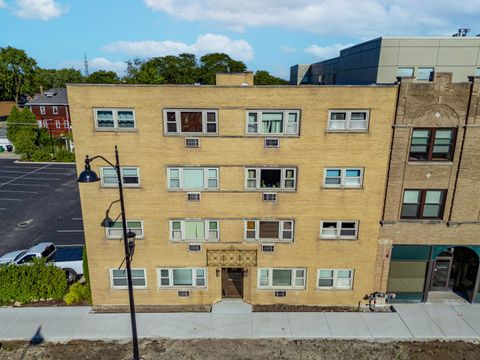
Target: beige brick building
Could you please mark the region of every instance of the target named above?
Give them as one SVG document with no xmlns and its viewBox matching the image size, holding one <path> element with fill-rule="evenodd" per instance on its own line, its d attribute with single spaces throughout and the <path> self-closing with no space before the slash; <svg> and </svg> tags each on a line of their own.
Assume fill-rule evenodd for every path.
<svg viewBox="0 0 480 360">
<path fill-rule="evenodd" d="M 397 293 L 397 301 L 426 301 L 433 292 L 453 292 L 471 302 L 479 302 L 480 217 L 480 86 L 478 77 L 469 82 L 452 83 L 452 73 L 436 73 L 433 82 L 418 83 L 411 78 L 403 78 L 399 86 L 398 104 L 396 113 L 388 178 L 388 183 L 380 233 L 377 273 L 377 289 Z"/>
<path fill-rule="evenodd" d="M 83 170 L 83 157 L 100 154 L 113 161 L 114 146 L 118 144 L 125 188 L 126 214 L 130 228 L 138 235 L 133 262 L 136 305 L 141 306 L 171 305 L 204 308 L 226 297 L 239 297 L 252 304 L 356 305 L 366 294 L 374 291 L 379 223 L 381 219 L 397 90 L 397 86 L 252 86 L 252 74 L 222 76 L 215 86 L 69 85 L 68 90 L 78 170 Z M 103 179 L 100 183 L 80 185 L 80 192 L 94 306 L 98 309 L 126 305 L 128 301 L 124 270 L 118 270 L 124 256 L 117 223 L 105 228 L 99 226 L 110 203 L 118 198 L 114 175 L 108 165 L 96 159 L 91 166 Z M 120 211 L 115 203 L 109 213 L 113 219 Z"/>
</svg>

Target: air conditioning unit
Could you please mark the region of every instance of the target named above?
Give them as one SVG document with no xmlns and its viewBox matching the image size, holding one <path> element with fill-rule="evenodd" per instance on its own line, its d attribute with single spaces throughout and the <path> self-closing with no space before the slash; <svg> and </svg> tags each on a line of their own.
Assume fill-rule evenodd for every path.
<svg viewBox="0 0 480 360">
<path fill-rule="evenodd" d="M 200 144 L 200 139 L 198 138 L 185 138 L 185 147 L 188 148 L 199 148 Z"/>
<path fill-rule="evenodd" d="M 181 290 L 177 291 L 177 296 L 180 297 L 189 297 L 190 295 L 190 291 L 188 290 Z"/>
<path fill-rule="evenodd" d="M 200 201 L 200 193 L 198 192 L 191 192 L 187 193 L 187 201 Z"/>
<path fill-rule="evenodd" d="M 275 245 L 273 244 L 261 244 L 261 251 L 264 252 L 269 253 L 273 253 L 275 250 Z"/>
<path fill-rule="evenodd" d="M 268 202 L 273 202 L 277 201 L 277 193 L 263 193 L 262 196 L 263 201 Z"/>
<path fill-rule="evenodd" d="M 267 148 L 279 148 L 280 144 L 279 139 L 277 138 L 265 138 L 264 141 L 264 147 Z"/>
<path fill-rule="evenodd" d="M 275 290 L 274 296 L 277 297 L 286 297 L 287 293 L 285 290 L 277 290 L 276 292 Z"/>
<path fill-rule="evenodd" d="M 200 252 L 202 249 L 202 245 L 200 244 L 189 244 L 188 246 L 188 250 L 191 252 Z"/>
</svg>

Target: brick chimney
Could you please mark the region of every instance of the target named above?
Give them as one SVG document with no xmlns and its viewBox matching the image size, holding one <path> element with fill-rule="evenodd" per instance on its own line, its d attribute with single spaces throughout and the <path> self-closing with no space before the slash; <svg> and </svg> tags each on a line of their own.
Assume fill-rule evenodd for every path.
<svg viewBox="0 0 480 360">
<path fill-rule="evenodd" d="M 216 73 L 216 86 L 254 86 L 254 77 L 252 71 L 246 71 L 241 73 Z"/>
</svg>

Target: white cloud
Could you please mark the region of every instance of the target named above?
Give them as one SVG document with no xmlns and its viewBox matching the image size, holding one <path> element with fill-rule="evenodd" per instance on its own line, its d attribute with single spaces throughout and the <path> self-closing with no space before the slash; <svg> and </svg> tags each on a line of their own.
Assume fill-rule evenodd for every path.
<svg viewBox="0 0 480 360">
<path fill-rule="evenodd" d="M 305 52 L 314 56 L 317 60 L 321 60 L 328 59 L 330 58 L 339 56 L 340 50 L 344 49 L 353 45 L 354 44 L 349 44 L 345 45 L 337 43 L 334 44 L 322 47 L 314 44 L 309 47 L 305 49 Z"/>
<path fill-rule="evenodd" d="M 88 64 L 89 72 L 91 73 L 98 70 L 113 71 L 119 73 L 117 74 L 121 74 L 126 70 L 127 66 L 125 62 L 121 61 L 111 61 L 105 58 L 101 57 L 96 58 L 88 60 Z M 84 61 L 79 61 L 74 60 L 72 61 L 67 61 L 62 63 L 60 67 L 68 68 L 72 67 L 79 70 L 83 72 L 84 68 Z"/>
<path fill-rule="evenodd" d="M 249 43 L 243 39 L 239 40 L 233 40 L 229 37 L 217 34 L 209 34 L 199 35 L 195 43 L 189 44 L 169 40 L 161 41 L 153 41 L 149 40 L 143 41 L 118 41 L 104 46 L 103 50 L 109 52 L 118 52 L 134 56 L 145 57 L 161 56 L 184 53 L 192 53 L 198 55 L 215 52 L 220 52 L 225 53 L 236 59 L 247 61 L 253 59 L 254 55 L 253 49 Z"/>
<path fill-rule="evenodd" d="M 59 16 L 68 11 L 67 7 L 59 4 L 53 0 L 16 0 L 15 4 L 15 8 L 14 12 L 16 16 L 27 19 L 31 19 L 48 20 Z"/>
<path fill-rule="evenodd" d="M 2 0 L 0 0 L 0 9 L 8 7 L 7 6 L 7 4 Z"/>
<path fill-rule="evenodd" d="M 152 10 L 166 13 L 173 17 L 194 21 L 215 21 L 230 29 L 242 30 L 247 27 L 259 27 L 272 26 L 305 30 L 320 34 L 338 34 L 359 37 L 370 37 L 382 35 L 405 35 L 422 34 L 449 35 L 456 30 L 458 24 L 472 27 L 477 24 L 480 13 L 480 0 L 465 0 L 461 3 L 448 0 L 321 0 L 238 0 L 234 1 L 224 0 L 142 0 Z"/>
<path fill-rule="evenodd" d="M 289 45 L 284 45 L 282 46 L 281 47 L 281 51 L 287 53 L 294 53 L 298 50 L 296 48 L 288 46 Z"/>
</svg>

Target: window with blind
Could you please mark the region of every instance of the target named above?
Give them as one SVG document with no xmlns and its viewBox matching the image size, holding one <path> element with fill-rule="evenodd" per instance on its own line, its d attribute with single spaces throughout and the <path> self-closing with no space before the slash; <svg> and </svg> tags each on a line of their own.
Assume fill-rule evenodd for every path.
<svg viewBox="0 0 480 360">
<path fill-rule="evenodd" d="M 121 174 L 121 178 L 123 187 L 140 187 L 139 167 L 122 167 L 120 170 Z M 100 170 L 101 179 L 101 183 L 102 187 L 118 187 L 118 182 L 117 173 L 115 168 L 109 167 L 101 167 Z"/>
<path fill-rule="evenodd" d="M 268 242 L 275 241 L 281 241 L 292 242 L 294 238 L 294 220 L 245 220 L 244 224 L 245 228 L 245 240 L 264 241 Z"/>
<path fill-rule="evenodd" d="M 122 129 L 133 129 L 136 127 L 135 116 L 135 111 L 132 109 L 103 108 L 102 108 L 94 108 L 94 114 L 95 126 L 97 130 Z"/>
<path fill-rule="evenodd" d="M 164 115 L 164 127 L 166 135 L 178 134 L 197 135 L 218 135 L 218 111 L 211 109 L 165 109 L 163 113 Z"/>
<path fill-rule="evenodd" d="M 107 239 L 123 239 L 123 226 L 121 221 L 116 221 L 110 223 L 106 230 L 106 235 Z M 127 220 L 127 229 L 135 233 L 136 235 L 136 239 L 144 239 L 143 221 L 137 220 Z"/>
<path fill-rule="evenodd" d="M 364 132 L 368 131 L 369 119 L 370 110 L 330 110 L 328 120 L 328 131 L 339 131 Z"/>
<path fill-rule="evenodd" d="M 111 287 L 115 289 L 128 289 L 128 283 L 126 271 L 125 269 L 109 269 Z M 141 289 L 145 289 L 147 286 L 146 272 L 145 269 L 131 269 L 133 288 Z"/>
<path fill-rule="evenodd" d="M 207 269 L 203 268 L 161 268 L 157 270 L 158 282 L 159 288 L 172 287 L 190 287 L 194 288 L 196 287 L 205 288 L 207 284 Z"/>
<path fill-rule="evenodd" d="M 305 289 L 306 269 L 304 268 L 258 268 L 257 272 L 258 276 L 258 289 Z"/>
<path fill-rule="evenodd" d="M 168 186 L 169 190 L 215 190 L 219 188 L 218 168 L 187 167 L 189 168 L 167 168 L 168 180 Z"/>
<path fill-rule="evenodd" d="M 298 135 L 299 131 L 300 115 L 300 110 L 249 110 L 247 113 L 247 134 L 266 135 Z"/>
<path fill-rule="evenodd" d="M 320 289 L 352 289 L 353 283 L 353 275 L 354 271 L 351 269 L 318 269 L 317 280 L 317 287 Z"/>
<path fill-rule="evenodd" d="M 219 220 L 170 220 L 170 240 L 173 241 L 195 242 L 202 241 L 219 241 Z"/>
<path fill-rule="evenodd" d="M 409 161 L 452 161 L 454 145 L 456 131 L 452 128 L 415 128 L 412 132 L 409 157 Z"/>
</svg>

